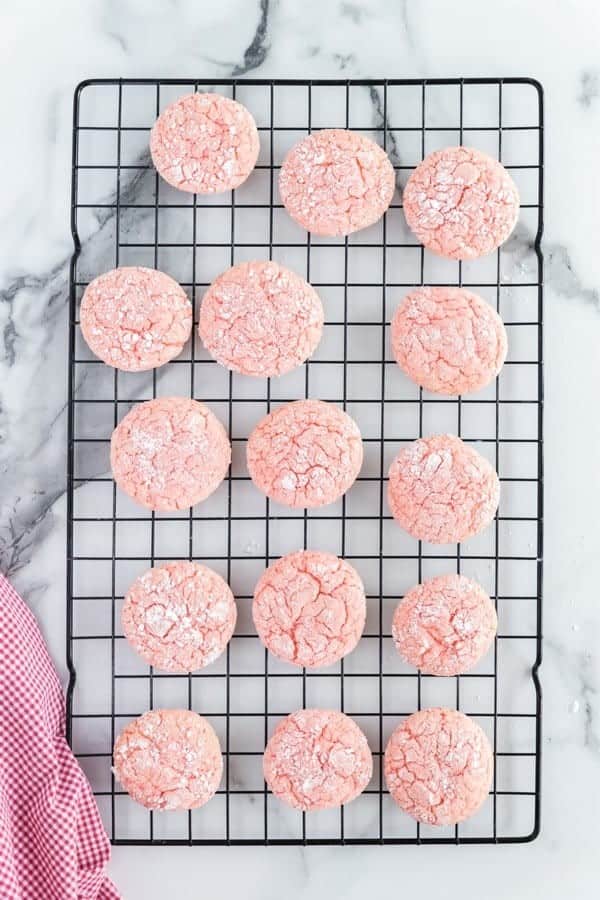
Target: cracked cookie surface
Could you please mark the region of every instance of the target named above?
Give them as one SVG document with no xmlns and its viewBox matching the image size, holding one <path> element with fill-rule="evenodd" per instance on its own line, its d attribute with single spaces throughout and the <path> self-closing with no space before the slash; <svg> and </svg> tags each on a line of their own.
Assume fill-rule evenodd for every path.
<svg viewBox="0 0 600 900">
<path fill-rule="evenodd" d="M 301 365 L 314 352 L 322 334 L 324 318 L 323 306 L 315 290 L 300 276 L 275 262 L 257 261 L 239 264 L 227 270 L 213 282 L 203 297 L 200 313 L 199 334 L 206 348 L 219 363 L 241 374 L 263 377 L 279 376 Z"/>
<path fill-rule="evenodd" d="M 161 366 L 179 354 L 189 337 L 192 326 L 192 306 L 183 288 L 165 273 L 145 267 L 120 267 L 98 276 L 87 286 L 82 299 L 80 313 L 80 324 L 83 337 L 93 353 L 108 365 L 123 371 L 138 372 Z"/>
<path fill-rule="evenodd" d="M 498 476 L 489 462 L 475 450 L 454 435 L 444 434 L 416 440 L 400 451 L 389 469 L 388 500 L 393 516 L 402 527 L 415 538 L 435 544 L 457 543 L 477 534 L 486 528 L 493 519 L 499 503 L 500 487 Z"/>
<path fill-rule="evenodd" d="M 384 770 L 388 788 L 393 799 L 408 814 L 422 823 L 439 826 L 450 825 L 463 821 L 475 813 L 485 801 L 491 786 L 493 771 L 493 753 L 488 738 L 478 724 L 460 712 L 448 709 L 432 708 L 417 712 L 405 719 L 393 732 L 385 751 Z"/>
<path fill-rule="evenodd" d="M 312 233 L 324 236 L 343 236 L 367 227 L 378 221 L 390 205 L 395 187 L 394 169 L 385 151 L 370 139 L 356 132 L 340 129 L 327 129 L 310 135 L 294 146 L 285 157 L 279 176 L 279 190 L 283 203 L 291 217 L 302 227 Z"/>
<path fill-rule="evenodd" d="M 127 725 L 116 740 L 113 752 L 114 775 L 134 800 L 149 809 L 162 810 L 187 810 L 203 806 L 216 792 L 222 776 L 223 764 L 219 741 L 211 725 L 194 711 L 175 709 L 161 709 L 147 712 Z"/>
<path fill-rule="evenodd" d="M 444 257 L 460 260 L 474 259 L 489 254 L 507 239 L 516 225 L 519 213 L 519 194 L 514 181 L 501 163 L 479 150 L 460 146 L 436 151 L 428 155 L 417 167 L 410 177 L 403 192 L 403 207 L 407 223 L 420 242 L 428 249 Z"/>
<path fill-rule="evenodd" d="M 281 558 L 268 567 L 261 577 L 254 591 L 253 620 L 259 636 L 267 648 L 277 657 L 298 666 L 312 668 L 331 665 L 355 648 L 363 631 L 366 617 L 366 604 L 364 586 L 356 570 L 347 562 L 329 553 L 318 551 L 300 551 Z"/>
<path fill-rule="evenodd" d="M 494 606 L 488 595 L 476 581 L 459 574 L 447 574 L 430 579 L 412 588 L 398 604 L 393 618 L 392 634 L 396 648 L 403 658 L 423 673 L 441 676 L 454 676 L 472 669 L 489 649 L 496 633 L 497 617 Z"/>
<path fill-rule="evenodd" d="M 355 799 L 368 786 L 372 773 L 372 756 L 366 738 L 356 723 L 346 715 L 338 711 L 317 709 L 302 709 L 288 716 L 278 724 L 266 747 L 263 760 L 264 776 L 268 786 L 275 796 L 292 807 L 305 811 L 334 808 Z"/>
<path fill-rule="evenodd" d="M 250 435 L 247 446 L 247 464 L 250 475 L 256 486 L 272 499 L 286 506 L 301 508 L 318 507 L 334 502 L 348 490 L 358 475 L 363 459 L 362 439 L 357 424 L 336 405 L 317 400 L 299 400 L 278 408 L 269 414 L 258 423 Z"/>
<path fill-rule="evenodd" d="M 394 356 L 399 366 L 414 382 L 432 392 L 448 395 L 458 395 L 478 390 L 486 386 L 500 372 L 507 353 L 506 331 L 500 317 L 491 305 L 475 294 L 463 288 L 453 287 L 423 287 L 410 292 L 401 303 L 393 318 L 391 328 L 391 343 Z"/>
<path fill-rule="evenodd" d="M 155 399 L 137 405 L 127 414 L 114 431 L 111 440 L 111 464 L 114 478 L 120 488 L 142 506 L 159 511 L 171 511 L 190 507 L 209 496 L 218 486 L 225 476 L 231 460 L 231 448 L 225 429 L 208 407 L 196 401 L 181 397 Z"/>
<path fill-rule="evenodd" d="M 136 579 L 127 592 L 122 612 L 122 621 L 124 633 L 129 642 L 148 664 L 165 671 L 185 673 L 208 666 L 223 652 L 233 633 L 237 612 L 232 592 L 223 578 L 211 569 L 195 562 L 180 560 L 152 568 Z"/>
<path fill-rule="evenodd" d="M 259 138 L 255 122 L 249 111 L 235 100 L 213 93 L 195 93 L 178 98 L 163 111 L 153 126 L 150 137 L 150 150 L 154 165 L 164 180 L 179 190 L 202 194 L 218 193 L 235 189 L 247 179 L 255 166 L 259 150 Z"/>
</svg>

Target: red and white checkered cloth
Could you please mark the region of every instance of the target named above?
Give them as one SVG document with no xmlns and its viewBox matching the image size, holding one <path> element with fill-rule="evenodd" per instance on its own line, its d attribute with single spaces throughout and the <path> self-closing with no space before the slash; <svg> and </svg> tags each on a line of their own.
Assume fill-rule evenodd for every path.
<svg viewBox="0 0 600 900">
<path fill-rule="evenodd" d="M 89 784 L 69 748 L 65 738 L 65 705 L 60 683 L 34 616 L 4 577 L 0 574 L 0 899 L 5 900 L 118 900 L 119 895 L 106 875 L 105 868 L 110 855 L 110 846 Z"/>
</svg>

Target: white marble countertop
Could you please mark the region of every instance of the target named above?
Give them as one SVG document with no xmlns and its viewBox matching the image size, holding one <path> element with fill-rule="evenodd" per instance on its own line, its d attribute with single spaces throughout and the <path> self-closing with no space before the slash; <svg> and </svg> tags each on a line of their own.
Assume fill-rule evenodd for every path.
<svg viewBox="0 0 600 900">
<path fill-rule="evenodd" d="M 291 898 L 357 897 L 400 890 L 417 890 L 423 898 L 446 896 L 505 898 L 587 896 L 598 882 L 595 823 L 600 800 L 600 673 L 597 651 L 600 627 L 596 566 L 600 557 L 598 452 L 600 428 L 597 412 L 600 377 L 600 256 L 598 249 L 600 190 L 597 177 L 600 146 L 600 8 L 590 0 L 507 0 L 500 4 L 435 0 L 262 1 L 222 0 L 218 3 L 62 0 L 49 4 L 8 1 L 0 14 L 5 50 L 2 58 L 4 131 L 0 152 L 4 181 L 0 224 L 0 565 L 37 614 L 60 671 L 64 678 L 64 592 L 67 301 L 68 261 L 72 250 L 69 222 L 71 108 L 74 85 L 85 77 L 144 76 L 212 77 L 216 76 L 405 77 L 530 75 L 543 81 L 546 96 L 545 345 L 546 370 L 545 593 L 543 809 L 541 837 L 531 845 L 493 847 L 251 848 L 114 848 L 110 871 L 126 898 L 201 897 Z"/>
</svg>

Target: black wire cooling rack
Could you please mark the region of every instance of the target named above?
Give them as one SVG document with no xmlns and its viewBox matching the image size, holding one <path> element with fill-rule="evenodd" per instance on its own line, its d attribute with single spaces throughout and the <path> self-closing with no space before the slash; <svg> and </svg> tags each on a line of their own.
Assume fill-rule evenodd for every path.
<svg viewBox="0 0 600 900">
<path fill-rule="evenodd" d="M 533 840 L 540 822 L 541 693 L 537 673 L 541 660 L 542 519 L 542 338 L 543 102 L 541 85 L 528 78 L 405 80 L 91 80 L 78 85 L 74 101 L 70 307 L 68 463 L 68 718 L 70 742 L 93 786 L 109 835 L 115 844 L 327 844 L 501 843 Z M 306 275 L 323 297 L 327 320 L 323 339 L 314 357 L 298 371 L 274 380 L 244 379 L 217 366 L 195 339 L 182 356 L 153 373 L 125 374 L 109 369 L 89 354 L 78 328 L 79 301 L 89 279 L 117 265 L 136 264 L 162 268 L 182 283 L 198 309 L 202 292 L 216 275 L 231 264 L 253 258 L 273 258 Z M 180 393 L 208 402 L 226 425 L 234 444 L 231 474 L 211 499 L 179 515 L 150 514 L 131 503 L 113 484 L 108 460 L 110 432 L 134 402 Z M 305 546 L 330 550 L 352 560 L 366 583 L 369 609 L 365 634 L 356 650 L 339 665 L 307 674 L 270 658 L 253 631 L 249 607 L 255 581 L 268 563 L 285 553 Z M 413 167 L 432 149 L 459 143 L 480 147 L 503 161 L 519 185 L 523 208 L 515 236 L 493 256 L 463 264 L 435 258 L 416 243 L 403 221 L 400 190 Z M 505 319 L 510 345 L 507 363 L 493 386 L 468 398 L 442 399 L 410 384 L 390 357 L 387 330 L 396 305 L 411 286 L 433 283 L 467 285 L 489 300 Z M 387 793 L 380 763 L 386 740 L 401 717 L 432 704 L 460 708 L 483 725 L 495 750 L 494 782 L 487 802 L 474 818 L 454 828 L 421 827 L 398 810 Z M 343 500 L 322 510 L 290 511 L 258 496 L 245 471 L 244 444 L 252 425 L 275 404 L 311 395 L 339 403 L 359 422 L 365 441 L 365 462 L 360 478 Z M 221 572 L 231 584 L 238 601 L 238 627 L 226 653 L 208 669 L 185 676 L 165 675 L 142 664 L 121 636 L 120 605 L 131 580 L 154 563 L 177 558 L 201 559 Z M 288 218 L 278 199 L 276 175 L 285 151 L 307 133 L 323 127 L 347 127 L 369 134 L 387 150 L 397 172 L 399 190 L 387 215 L 379 224 L 343 240 L 310 237 Z M 392 521 L 384 498 L 387 466 L 404 442 L 438 431 L 453 431 L 476 445 L 497 466 L 503 495 L 495 522 L 486 533 L 457 547 L 434 547 L 411 539 Z M 188 813 L 151 814 L 130 800 L 110 772 L 113 738 L 131 718 L 158 706 L 186 706 L 206 715 L 220 736 L 226 766 L 220 791 L 204 808 Z M 344 809 L 306 815 L 287 809 L 268 793 L 261 774 L 262 749 L 281 716 L 305 705 L 341 708 L 366 732 L 376 762 L 372 781 L 365 793 Z M 159 111 L 176 96 L 195 90 L 213 90 L 240 99 L 257 118 L 262 147 L 255 172 L 235 193 L 204 197 L 177 192 L 159 179 L 147 153 L 149 131 Z M 425 677 L 402 663 L 391 643 L 391 613 L 402 594 L 420 580 L 447 571 L 460 571 L 478 578 L 496 602 L 500 627 L 493 649 L 473 672 L 456 678 Z"/>
</svg>

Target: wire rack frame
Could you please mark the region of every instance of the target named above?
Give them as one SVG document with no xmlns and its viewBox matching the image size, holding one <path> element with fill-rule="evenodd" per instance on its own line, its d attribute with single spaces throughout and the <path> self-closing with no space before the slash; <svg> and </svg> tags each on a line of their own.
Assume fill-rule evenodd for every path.
<svg viewBox="0 0 600 900">
<path fill-rule="evenodd" d="M 542 361 L 543 95 L 541 84 L 529 78 L 416 80 L 100 79 L 81 82 L 74 97 L 71 223 L 74 245 L 70 271 L 67 584 L 68 736 L 94 787 L 113 844 L 452 844 L 528 842 L 540 829 L 541 691 L 538 675 L 541 658 L 543 511 L 543 365 Z M 132 403 L 156 396 L 161 384 L 155 370 L 145 393 L 125 389 L 123 375 L 110 369 L 110 393 L 103 396 L 97 373 L 108 368 L 82 353 L 78 330 L 78 304 L 90 276 L 80 273 L 80 216 L 89 208 L 104 222 L 114 219 L 112 265 L 124 264 L 124 254 L 147 253 L 146 264 L 161 268 L 161 254 L 170 248 L 191 250 L 191 273 L 179 281 L 191 292 L 197 316 L 197 292 L 209 283 L 198 270 L 198 251 L 224 250 L 230 265 L 249 247 L 270 258 L 302 245 L 306 278 L 324 293 L 333 287 L 342 293 L 337 316 L 327 317 L 326 329 L 342 329 L 338 355 L 321 355 L 303 366 L 301 388 L 284 397 L 268 379 L 259 402 L 265 412 L 281 402 L 314 395 L 311 379 L 320 365 L 326 373 L 342 368 L 334 400 L 350 412 L 378 408 L 377 433 L 364 437 L 372 468 L 358 480 L 374 490 L 357 508 L 348 494 L 332 512 L 292 514 L 264 500 L 264 510 L 241 514 L 234 502 L 234 491 L 250 479 L 234 467 L 225 482 L 224 506 L 212 516 L 195 507 L 183 517 L 122 512 L 116 487 L 104 472 L 80 473 L 80 454 L 107 450 L 110 434 L 90 437 L 79 430 L 81 408 L 115 426 Z M 283 133 L 294 141 L 311 130 L 331 125 L 367 131 L 388 151 L 400 179 L 415 166 L 405 164 L 395 141 L 404 133 L 418 140 L 418 159 L 426 156 L 430 134 L 448 143 L 468 143 L 483 131 L 496 135 L 498 158 L 503 159 L 503 140 L 512 133 L 534 137 L 536 160 L 508 162 L 506 168 L 534 175 L 534 201 L 521 204 L 534 215 L 530 247 L 534 273 L 518 286 L 534 292 L 530 315 L 505 322 L 511 334 L 532 329 L 536 348 L 522 359 L 509 357 L 504 371 L 534 371 L 535 399 L 502 395 L 500 375 L 490 396 L 438 399 L 419 389 L 415 397 L 390 396 L 389 383 L 395 364 L 386 353 L 390 293 L 429 282 L 427 253 L 408 238 L 394 239 L 389 222 L 397 202 L 384 218 L 374 240 L 342 240 L 343 265 L 337 278 L 315 274 L 315 251 L 324 252 L 309 234 L 300 240 L 277 239 L 276 141 Z M 264 526 L 263 552 L 252 556 L 266 566 L 281 554 L 273 527 L 295 526 L 304 547 L 316 545 L 311 531 L 314 524 L 339 527 L 339 555 L 371 567 L 366 591 L 371 612 L 361 644 L 374 648 L 370 665 L 354 667 L 351 656 L 333 671 L 289 673 L 261 649 L 262 670 L 238 668 L 232 656 L 234 646 L 259 644 L 251 629 L 238 629 L 217 670 L 176 677 L 153 671 L 119 672 L 119 651 L 125 642 L 119 628 L 120 565 L 198 558 L 195 527 L 226 525 L 217 549 L 200 556 L 231 580 L 234 566 L 249 559 L 232 538 L 235 526 L 248 523 L 257 535 Z M 141 125 L 123 122 L 124 102 L 132 88 L 153 93 L 152 119 L 161 111 L 165 92 L 209 89 L 239 97 L 253 111 L 251 92 L 255 88 L 266 102 L 266 118 L 258 123 L 266 158 L 256 168 L 267 175 L 266 196 L 248 203 L 232 192 L 210 206 L 228 212 L 229 234 L 217 242 L 197 233 L 205 207 L 195 194 L 190 202 L 161 202 L 161 185 L 146 156 L 126 163 L 122 152 L 126 134 L 148 135 L 152 120 Z M 387 552 L 385 488 L 389 448 L 437 429 L 431 423 L 452 409 L 458 433 L 487 451 L 507 488 L 534 490 L 534 507 L 527 515 L 505 514 L 502 504 L 490 531 L 493 550 L 457 546 L 450 555 L 416 542 L 409 552 Z M 472 714 L 487 728 L 495 752 L 494 779 L 485 818 L 471 830 L 466 825 L 434 830 L 397 816 L 386 790 L 380 763 L 387 733 L 400 717 L 430 703 L 431 690 L 441 683 L 452 682 L 450 704 Z M 527 628 L 504 632 L 501 624 L 488 669 L 450 679 L 433 679 L 418 672 L 390 669 L 386 649 L 390 639 L 387 610 L 403 593 L 389 590 L 386 565 L 412 563 L 419 582 L 436 562 L 460 572 L 473 563 L 489 567 L 489 591 L 499 611 L 504 601 L 533 610 Z M 368 733 L 376 765 L 373 780 L 360 799 L 313 827 L 313 814 L 284 815 L 262 782 L 249 786 L 234 766 L 260 761 L 261 751 L 248 736 L 237 737 L 237 723 L 250 724 L 264 745 L 277 719 L 299 705 L 315 705 L 314 694 L 334 684 L 339 708 L 354 716 Z M 207 718 L 220 723 L 225 765 L 223 782 L 216 798 L 202 810 L 179 815 L 174 830 L 164 829 L 164 817 L 135 808 L 110 773 L 111 746 L 118 731 L 131 717 L 153 707 L 165 684 L 174 685 L 188 707 L 205 713 L 194 692 L 212 683 L 224 689 Z M 193 340 L 189 352 L 164 368 L 188 372 L 189 396 L 220 405 L 236 454 L 248 435 L 236 433 L 236 419 L 258 399 L 239 395 L 233 374 L 227 372 L 225 389 L 209 397 L 198 377 L 211 364 Z M 500 648 L 527 645 L 526 670 L 531 689 L 528 709 L 505 709 L 506 682 Z M 108 705 L 99 712 L 86 709 L 77 690 L 93 691 L 103 675 L 82 665 L 101 646 L 108 649 Z M 464 264 L 442 282 L 492 292 L 495 308 L 502 313 L 501 251 L 496 252 L 492 277 L 466 279 Z M 81 124 L 82 95 L 93 89 L 110 89 L 116 108 L 111 122 Z M 504 92 L 522 88 L 535 94 L 535 122 L 503 122 Z M 475 88 L 496 92 L 496 121 L 465 120 L 465 93 Z M 81 196 L 81 181 L 89 170 L 116 173 L 115 195 L 86 202 Z M 534 567 L 535 585 L 528 592 L 501 592 L 501 566 L 521 563 Z M 453 91 L 459 119 L 448 125 L 428 121 L 428 98 L 437 90 Z M 193 225 L 185 241 L 161 241 L 161 221 L 168 209 L 190 211 Z M 403 88 L 420 98 L 420 120 L 391 121 L 390 96 Z M 292 123 L 276 121 L 277 91 L 294 90 L 304 94 L 303 115 Z M 82 162 L 82 134 L 96 141 L 115 134 L 111 162 Z M 132 210 L 152 221 L 152 238 L 134 242 L 121 232 L 121 219 Z M 378 278 L 353 279 L 355 248 L 380 251 Z M 533 447 L 534 468 L 526 474 L 502 474 L 503 448 L 522 453 Z M 266 212 L 267 238 L 249 241 L 239 220 L 246 209 Z M 352 292 L 368 290 L 379 296 L 380 316 L 352 317 Z M 105 563 L 108 581 L 80 594 L 78 566 Z M 390 272 L 389 251 L 418 253 L 418 270 L 400 279 Z M 108 529 L 108 552 L 95 546 L 80 552 L 79 535 L 86 526 Z M 524 433 L 503 434 L 503 410 L 520 406 L 530 422 Z M 315 97 L 320 90 L 336 92 L 334 121 L 314 120 Z M 501 814 L 522 800 L 528 804 L 527 826 L 503 831 Z M 153 184 L 152 197 L 139 203 L 125 188 L 129 178 L 145 171 Z M 80 629 L 80 608 L 105 603 L 108 614 L 101 628 Z M 377 369 L 377 391 L 358 397 L 352 367 Z M 120 686 L 144 685 L 146 706 L 122 710 L 119 705 Z M 78 509 L 77 497 L 90 488 L 109 490 L 109 508 Z M 255 680 L 262 696 L 261 709 L 237 708 L 236 691 Z M 146 548 L 120 551 L 120 528 L 150 531 Z M 368 125 L 353 123 L 353 101 L 358 92 L 367 96 L 376 116 Z M 500 551 L 506 528 L 530 526 L 530 543 Z M 374 682 L 370 709 L 350 708 L 355 684 Z M 504 744 L 501 732 L 517 723 L 529 727 L 528 746 Z M 355 354 L 354 328 L 362 335 L 379 333 L 376 355 Z M 416 410 L 412 428 L 388 438 L 388 423 L 406 409 Z M 376 552 L 357 552 L 354 528 L 374 527 Z M 293 684 L 298 702 L 273 703 L 272 686 Z M 180 529 L 176 552 L 163 550 L 159 536 L 165 526 Z M 484 707 L 469 708 L 474 683 L 487 689 Z M 473 416 L 491 416 L 492 426 L 484 433 L 473 432 Z M 247 581 L 236 593 L 239 605 L 250 602 L 253 584 Z M 92 396 L 81 396 L 82 368 L 92 385 Z M 414 701 L 405 702 L 402 685 L 415 686 Z M 94 731 L 98 722 L 108 723 L 108 733 L 100 740 Z M 526 782 L 510 767 L 526 763 Z M 398 700 L 389 708 L 390 684 Z M 365 803 L 367 815 L 353 815 Z"/>
</svg>

